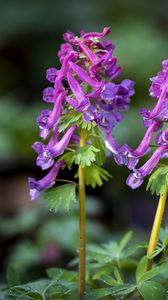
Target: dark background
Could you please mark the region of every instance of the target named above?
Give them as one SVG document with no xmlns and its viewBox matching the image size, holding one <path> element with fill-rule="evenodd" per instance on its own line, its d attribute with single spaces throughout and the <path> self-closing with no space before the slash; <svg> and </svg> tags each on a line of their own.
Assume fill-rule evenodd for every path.
<svg viewBox="0 0 168 300">
<path fill-rule="evenodd" d="M 130 111 L 124 113 L 125 119 L 115 130 L 117 139 L 121 144 L 127 143 L 134 147 L 138 145 L 145 131 L 138 111 L 142 107 L 150 108 L 155 104 L 155 100 L 150 99 L 148 91 L 150 84 L 149 78 L 155 75 L 161 68 L 161 60 L 168 58 L 168 1 L 144 0 L 138 1 L 128 0 L 124 1 L 118 0 L 87 0 L 83 1 L 73 0 L 68 1 L 36 0 L 23 1 L 1 0 L 0 5 L 0 196 L 1 234 L 2 250 L 1 254 L 3 270 L 11 262 L 16 264 L 22 258 L 20 265 L 29 257 L 24 251 L 28 248 L 32 255 L 28 259 L 27 268 L 33 268 L 38 263 L 38 268 L 41 268 L 41 261 L 38 256 L 46 259 L 46 265 L 50 264 L 49 258 L 51 255 L 51 263 L 65 265 L 63 257 L 68 261 L 69 257 L 74 256 L 78 238 L 71 236 L 77 234 L 77 221 L 73 226 L 72 235 L 69 228 L 73 217 L 73 213 L 60 215 L 46 214 L 47 209 L 42 207 L 40 201 L 32 204 L 28 198 L 27 177 L 33 175 L 39 178 L 43 176 L 42 172 L 35 166 L 35 154 L 31 147 L 32 143 L 38 139 L 37 116 L 45 105 L 42 101 L 42 91 L 48 84 L 45 78 L 46 68 L 54 66 L 59 67 L 57 52 L 62 41 L 62 35 L 66 30 L 71 30 L 78 34 L 82 28 L 86 31 L 102 31 L 104 26 L 111 26 L 110 37 L 116 46 L 115 54 L 123 70 L 121 78 L 128 78 L 134 80 L 136 93 L 133 97 Z M 155 209 L 157 202 L 155 197 L 151 197 L 150 192 L 146 193 L 146 182 L 137 191 L 133 191 L 124 183 L 129 173 L 126 167 L 118 167 L 113 163 L 113 158 L 109 157 L 105 166 L 112 174 L 113 178 L 101 188 L 93 190 L 87 189 L 89 197 L 88 201 L 88 214 L 97 225 L 93 224 L 91 241 L 96 237 L 99 242 L 132 227 L 139 233 L 147 232 L 151 227 Z M 39 231 L 43 223 L 48 228 L 40 235 Z M 50 232 L 49 239 L 47 246 L 44 232 Z M 62 232 L 66 231 L 68 226 L 69 231 L 62 242 Z M 51 223 L 51 221 L 60 219 L 63 223 Z M 64 173 L 60 178 L 66 177 L 71 175 Z M 100 225 L 106 232 L 105 236 L 101 230 Z"/>
</svg>

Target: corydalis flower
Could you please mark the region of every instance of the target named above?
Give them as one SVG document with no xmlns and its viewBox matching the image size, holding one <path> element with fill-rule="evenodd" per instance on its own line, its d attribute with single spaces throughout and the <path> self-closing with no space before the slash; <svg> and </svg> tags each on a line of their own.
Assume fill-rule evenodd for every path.
<svg viewBox="0 0 168 300">
<path fill-rule="evenodd" d="M 33 144 L 33 149 L 38 153 L 36 164 L 44 170 L 52 167 L 51 171 L 56 169 L 52 166 L 57 166 L 56 158 L 60 160 L 60 156 L 67 150 L 70 140 L 74 143 L 73 138 L 75 134 L 76 125 L 81 126 L 81 115 L 85 122 L 92 124 L 91 128 L 96 126 L 104 132 L 109 133 L 122 119 L 121 110 L 127 110 L 130 102 L 130 98 L 134 93 L 134 83 L 130 80 L 126 79 L 119 83 L 109 82 L 113 80 L 120 74 L 121 69 L 117 64 L 117 59 L 113 54 L 115 46 L 110 40 L 101 41 L 100 39 L 106 36 L 110 32 L 110 27 L 105 27 L 102 32 L 92 32 L 88 33 L 82 32 L 79 37 L 69 31 L 64 34 L 65 43 L 61 45 L 58 55 L 61 65 L 60 70 L 53 67 L 48 69 L 46 73 L 46 78 L 52 85 L 44 89 L 43 94 L 43 100 L 51 106 L 43 110 L 37 120 L 40 130 L 40 137 L 44 140 L 50 137 L 49 141 L 46 145 L 38 141 Z M 48 180 L 49 176 L 46 184 L 46 180 L 36 181 L 32 179 L 29 180 L 31 198 L 36 199 L 40 191 L 50 186 L 50 182 L 54 180 Z M 73 114 L 75 110 L 75 115 L 79 113 L 80 118 L 77 125 L 74 120 L 69 122 L 69 126 L 65 126 L 66 132 L 60 127 L 60 121 L 64 120 L 65 115 L 71 113 Z M 92 143 L 89 139 L 88 143 Z"/>
<path fill-rule="evenodd" d="M 158 130 L 159 126 L 157 122 L 154 122 L 148 129 L 144 137 L 138 147 L 134 150 L 126 144 L 125 144 L 121 146 L 119 145 L 111 134 L 112 133 L 106 134 L 105 139 L 105 143 L 107 148 L 113 153 L 114 157 L 115 160 L 118 165 L 126 165 L 130 169 L 134 169 L 137 164 L 138 163 L 140 158 L 144 156 L 150 149 L 150 145 L 152 137 L 154 131 Z"/>
<path fill-rule="evenodd" d="M 150 96 L 157 98 L 157 102 L 154 108 L 149 111 L 143 108 L 140 113 L 143 117 L 144 124 L 148 129 L 145 135 L 146 137 L 154 125 L 155 129 L 153 131 L 159 131 L 162 126 L 168 121 L 168 59 L 162 62 L 163 70 L 156 75 L 158 76 L 151 78 L 152 84 L 150 90 Z M 143 182 L 145 177 L 150 174 L 157 165 L 162 158 L 168 157 L 168 129 L 158 132 L 155 139 L 156 145 L 158 148 L 152 155 L 144 165 L 138 169 L 134 169 L 134 173 L 130 174 L 127 180 L 127 184 L 134 189 L 140 186 Z M 143 140 L 141 144 L 143 147 Z M 152 136 L 152 130 L 151 132 L 151 138 Z"/>
<path fill-rule="evenodd" d="M 60 155 L 63 154 L 68 145 L 71 138 L 76 127 L 74 124 L 73 126 L 68 129 L 68 130 L 61 139 L 59 142 L 57 139 L 57 134 L 52 138 L 47 146 L 41 143 L 41 145 L 39 148 L 39 143 L 37 144 L 36 142 L 33 146 L 33 147 L 38 154 L 39 154 L 36 161 L 37 165 L 41 167 L 43 171 L 44 170 L 50 168 L 54 163 L 54 159 Z"/>
<path fill-rule="evenodd" d="M 163 67 L 162 71 L 158 72 L 157 76 L 152 78 L 151 77 L 152 84 L 150 88 L 150 95 L 155 98 L 159 98 L 164 87 L 168 88 L 168 60 L 164 60 L 162 63 L 162 67 Z"/>
<path fill-rule="evenodd" d="M 38 181 L 37 181 L 33 178 L 29 177 L 28 180 L 29 187 L 30 191 L 30 195 L 32 201 L 33 200 L 37 199 L 42 191 L 47 189 L 51 187 L 55 184 L 55 182 L 59 169 L 63 166 L 64 162 L 65 161 L 59 161 L 59 162 L 54 164 L 54 165 L 49 172 L 45 177 Z"/>
<path fill-rule="evenodd" d="M 162 90 L 159 98 L 157 103 L 154 108 L 150 111 L 149 111 L 144 108 L 140 110 L 140 114 L 142 115 L 144 121 L 144 125 L 145 127 L 149 127 L 154 121 L 162 122 L 162 123 L 168 120 L 168 99 L 167 88 L 165 85 Z"/>
<path fill-rule="evenodd" d="M 130 80 L 123 80 L 121 84 L 109 83 L 107 82 L 116 78 L 120 73 L 121 69 L 117 64 L 117 58 L 112 54 L 115 47 L 110 40 L 99 41 L 101 38 L 106 36 L 110 32 L 110 27 L 105 27 L 101 33 L 96 32 L 86 33 L 82 32 L 80 37 L 69 31 L 63 36 L 66 43 L 61 45 L 61 48 L 58 54 L 61 64 L 60 70 L 53 68 L 48 69 L 46 76 L 49 81 L 54 84 L 54 87 L 49 87 L 44 90 L 43 95 L 43 100 L 46 102 L 55 104 L 53 110 L 44 110 L 38 119 L 38 123 L 41 129 L 40 134 L 43 139 L 47 138 L 50 132 L 55 126 L 61 115 L 62 111 L 59 107 L 66 107 L 67 102 L 71 108 L 83 114 L 83 119 L 87 122 L 94 122 L 104 131 L 111 131 L 114 126 L 122 119 L 122 115 L 117 110 L 127 110 L 130 102 L 130 98 L 134 93 L 134 83 Z M 91 119 L 85 117 L 87 115 L 92 114 L 93 106 L 95 111 Z"/>
<path fill-rule="evenodd" d="M 168 145 L 168 129 L 165 130 L 160 132 L 159 132 L 156 137 L 155 141 L 157 145 Z"/>
<path fill-rule="evenodd" d="M 136 170 L 131 174 L 129 176 L 127 179 L 126 183 L 133 189 L 135 189 L 140 186 L 143 182 L 145 177 L 150 174 L 157 165 L 165 151 L 168 150 L 168 145 L 165 145 L 161 146 L 157 149 L 146 163 L 140 168 Z"/>
<path fill-rule="evenodd" d="M 48 133 L 49 135 L 51 129 L 54 129 L 58 122 L 60 118 L 62 110 L 62 103 L 65 97 L 65 93 L 64 92 L 60 92 L 57 96 L 55 100 L 53 110 L 44 109 L 41 114 L 37 119 L 40 130 L 40 136 L 44 139 L 46 139 L 48 137 Z"/>
</svg>

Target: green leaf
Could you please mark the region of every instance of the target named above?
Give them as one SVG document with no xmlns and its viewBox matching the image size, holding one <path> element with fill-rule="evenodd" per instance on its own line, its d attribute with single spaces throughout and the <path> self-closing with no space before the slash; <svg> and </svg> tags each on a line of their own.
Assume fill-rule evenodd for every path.
<svg viewBox="0 0 168 300">
<path fill-rule="evenodd" d="M 147 271 L 141 276 L 139 282 L 140 280 L 140 282 L 149 280 L 160 274 L 164 271 L 165 267 L 166 267 L 165 264 L 161 264 L 163 265 L 159 265 L 157 266 L 152 268 L 151 270 Z"/>
<path fill-rule="evenodd" d="M 44 199 L 47 200 L 49 208 L 55 212 L 56 212 L 61 209 L 65 209 L 65 210 L 69 211 L 70 207 L 73 202 L 76 202 L 76 186 L 77 185 L 68 183 L 69 184 L 64 184 L 62 185 L 47 191 L 44 194 Z"/>
<path fill-rule="evenodd" d="M 71 110 L 67 112 L 68 113 L 64 115 L 61 119 L 59 123 L 58 128 L 60 132 L 65 131 L 66 129 L 74 124 L 78 124 L 79 122 L 80 120 L 81 122 L 82 117 L 82 113 L 77 112 L 73 110 Z"/>
<path fill-rule="evenodd" d="M 131 240 L 133 233 L 132 231 L 128 231 L 130 232 L 126 233 L 120 242 L 118 246 L 118 252 L 121 253 L 129 242 Z"/>
<path fill-rule="evenodd" d="M 111 288 L 103 288 L 99 289 L 93 289 L 89 291 L 86 292 L 86 300 L 92 300 L 101 299 L 109 295 L 111 295 Z"/>
<path fill-rule="evenodd" d="M 50 285 L 50 280 L 47 279 L 43 280 L 38 280 L 38 281 L 22 285 L 15 286 L 15 287 L 9 289 L 8 296 L 13 297 L 10 299 L 30 299 L 43 300 L 43 296 L 47 290 Z"/>
<path fill-rule="evenodd" d="M 9 287 L 16 286 L 14 285 L 19 285 L 20 283 L 20 278 L 18 272 L 14 267 L 10 266 L 9 266 L 7 270 L 7 282 Z"/>
<path fill-rule="evenodd" d="M 116 242 L 114 241 L 107 244 L 105 244 L 100 247 L 100 246 L 93 245 L 89 245 L 88 248 L 87 254 L 89 258 L 90 258 L 101 263 L 106 263 L 111 262 L 116 259 L 117 251 L 117 246 L 118 246 Z"/>
<path fill-rule="evenodd" d="M 141 283 L 137 286 L 138 292 L 143 296 L 144 300 L 165 300 L 167 299 L 166 294 L 166 290 L 160 283 L 153 281 L 145 281 Z"/>
<path fill-rule="evenodd" d="M 119 284 L 122 284 L 123 282 L 119 269 L 116 267 L 114 269 L 114 275 L 116 279 Z"/>
<path fill-rule="evenodd" d="M 112 296 L 117 297 L 115 298 L 122 297 L 123 297 L 133 292 L 136 288 L 136 286 L 132 284 L 123 283 L 125 284 L 118 285 L 111 288 L 111 292 Z"/>
<path fill-rule="evenodd" d="M 168 226 L 164 227 L 166 228 L 161 228 L 160 231 L 159 238 L 161 242 L 162 242 L 164 246 L 167 246 L 168 244 Z"/>
<path fill-rule="evenodd" d="M 136 282 L 138 283 L 141 279 L 145 272 L 146 272 L 147 266 L 148 261 L 147 256 L 143 256 L 139 262 L 137 266 L 136 273 Z"/>
<path fill-rule="evenodd" d="M 122 251 L 122 257 L 125 258 L 129 257 L 135 254 L 138 250 L 142 249 L 146 249 L 147 248 L 147 244 L 145 243 L 137 243 L 139 244 L 135 244 L 132 246 L 127 248 Z"/>
<path fill-rule="evenodd" d="M 47 279 L 43 280 L 39 280 L 34 282 L 18 286 L 16 286 L 10 289 L 7 295 L 8 296 L 13 300 L 20 299 L 24 300 L 29 299 L 39 300 L 50 299 L 63 299 L 67 297 L 69 295 L 71 295 L 71 291 L 77 289 L 77 284 L 75 283 L 58 281 L 59 278 L 52 280 Z"/>
<path fill-rule="evenodd" d="M 97 124 L 95 123 L 97 122 L 93 121 L 89 123 L 84 121 L 83 120 L 82 118 L 79 122 L 79 125 L 82 129 L 86 129 L 88 131 L 92 130 L 95 126 Z"/>
<path fill-rule="evenodd" d="M 90 164 L 95 161 L 96 157 L 95 153 L 100 151 L 100 150 L 91 145 L 86 145 L 82 147 L 79 147 L 74 154 L 73 159 L 74 163 L 82 166 L 83 167 L 92 165 Z"/>
<path fill-rule="evenodd" d="M 94 280 L 98 279 L 102 279 L 102 276 L 108 275 L 107 276 L 112 272 L 113 265 L 110 267 L 109 265 L 101 266 L 98 267 L 98 264 L 96 268 L 95 269 L 94 264 L 89 264 L 90 269 L 92 269 L 93 266 L 94 272 L 93 276 L 92 274 L 92 279 Z M 112 277 L 110 276 L 109 276 L 110 278 Z M 114 280 L 116 283 L 115 279 Z"/>
<path fill-rule="evenodd" d="M 93 188 L 95 188 L 98 184 L 98 186 L 102 186 L 103 182 L 104 181 L 102 180 L 107 181 L 112 177 L 109 173 L 109 172 L 102 168 L 94 164 L 90 165 L 92 166 L 86 167 L 85 168 L 85 177 L 86 185 L 89 186 L 89 185 Z"/>
<path fill-rule="evenodd" d="M 159 167 L 150 177 L 147 186 L 147 191 L 149 188 L 152 194 L 156 193 L 156 195 L 160 195 L 163 194 L 168 185 L 168 166 L 161 166 L 163 167 Z"/>
<path fill-rule="evenodd" d="M 98 149 L 100 149 L 100 151 L 96 153 L 96 163 L 101 166 L 102 165 L 103 165 L 106 159 L 105 152 L 106 149 L 103 137 L 101 132 L 98 128 L 94 128 L 93 131 L 93 135 L 91 135 L 91 138 L 90 136 L 92 143 L 92 145 Z"/>
<path fill-rule="evenodd" d="M 165 248 L 165 246 L 161 245 L 157 245 L 157 247 L 156 248 L 150 256 L 151 260 L 152 259 L 160 254 Z"/>
<path fill-rule="evenodd" d="M 66 165 L 70 170 L 71 168 L 73 163 L 73 159 L 74 153 L 72 152 L 68 152 L 64 154 L 59 158 L 58 162 L 59 161 L 64 160 L 66 164 Z"/>
<path fill-rule="evenodd" d="M 86 300 L 104 299 L 104 297 L 110 295 L 118 299 L 118 297 L 123 297 L 131 293 L 135 290 L 136 286 L 135 285 L 127 284 L 120 284 L 122 285 L 117 285 L 113 287 L 109 288 L 104 288 L 91 290 L 86 293 Z"/>
<path fill-rule="evenodd" d="M 104 274 L 100 277 L 100 281 L 101 280 L 106 284 L 112 286 L 113 286 L 117 284 L 118 286 L 118 283 L 113 277 L 106 274 Z"/>
<path fill-rule="evenodd" d="M 73 271 L 65 270 L 57 268 L 49 268 L 51 269 L 47 269 L 47 275 L 51 278 L 63 281 L 69 281 L 67 282 L 77 281 L 78 275 L 77 277 L 77 273 Z"/>
</svg>

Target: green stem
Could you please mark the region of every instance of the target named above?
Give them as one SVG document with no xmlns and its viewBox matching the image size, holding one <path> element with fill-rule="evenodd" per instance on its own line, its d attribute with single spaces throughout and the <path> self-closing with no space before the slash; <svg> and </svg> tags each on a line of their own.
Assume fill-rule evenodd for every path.
<svg viewBox="0 0 168 300">
<path fill-rule="evenodd" d="M 86 247 L 86 228 L 85 230 L 86 224 L 86 218 L 85 199 L 85 178 L 84 169 L 85 168 L 80 165 L 79 166 L 79 223 L 80 221 L 79 227 L 80 233 L 79 252 L 79 300 L 83 300 L 84 299 L 85 287 L 85 265 Z M 84 146 L 86 142 L 86 134 L 85 130 L 81 129 L 80 136 L 80 147 Z"/>
<path fill-rule="evenodd" d="M 163 215 L 165 207 L 167 195 L 168 190 L 166 189 L 165 191 L 160 197 L 156 212 L 153 225 L 149 242 L 147 251 L 148 261 L 147 267 L 147 271 L 151 269 L 152 268 L 152 264 L 153 262 L 151 257 L 153 253 L 156 248 L 159 234 L 160 229 L 163 217 Z"/>
</svg>

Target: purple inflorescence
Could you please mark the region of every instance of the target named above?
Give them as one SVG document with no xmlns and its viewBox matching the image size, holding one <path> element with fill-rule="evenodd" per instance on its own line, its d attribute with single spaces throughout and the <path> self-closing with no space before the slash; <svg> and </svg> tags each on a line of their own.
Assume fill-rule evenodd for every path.
<svg viewBox="0 0 168 300">
<path fill-rule="evenodd" d="M 110 40 L 102 40 L 110 31 L 110 27 L 105 27 L 102 32 L 94 32 L 86 33 L 82 31 L 80 37 L 76 36 L 73 32 L 68 31 L 63 36 L 65 43 L 61 45 L 58 55 L 61 65 L 61 69 L 49 68 L 46 73 L 46 78 L 53 85 L 44 89 L 43 94 L 43 100 L 53 106 L 53 109 L 47 109 L 43 110 L 37 120 L 40 130 L 40 137 L 45 140 L 52 134 L 53 134 L 47 146 L 40 142 L 34 143 L 33 148 L 38 154 L 36 163 L 44 170 L 52 167 L 52 170 L 57 170 L 55 162 L 55 158 L 62 154 L 66 149 L 71 139 L 73 140 L 74 132 L 76 128 L 75 124 L 71 124 L 64 135 L 60 138 L 60 134 L 58 129 L 60 120 L 68 111 L 73 110 L 82 115 L 83 121 L 93 124 L 101 129 L 105 135 L 109 135 L 118 122 L 122 120 L 121 111 L 129 109 L 130 98 L 134 93 L 134 82 L 127 79 L 117 84 L 112 81 L 120 74 L 121 70 L 117 63 L 117 59 L 113 54 L 115 47 Z M 50 176 L 50 171 L 46 180 L 36 181 L 32 179 L 29 182 L 31 198 L 33 199 L 37 198 L 41 191 L 50 186 L 54 181 L 53 177 L 59 172 L 53 171 Z M 58 164 L 59 168 L 63 165 Z"/>
<path fill-rule="evenodd" d="M 143 182 L 145 177 L 150 174 L 157 165 L 160 159 L 168 156 L 168 129 L 161 131 L 160 130 L 163 126 L 168 120 L 168 59 L 162 62 L 163 70 L 157 74 L 157 76 L 151 79 L 152 83 L 150 90 L 150 95 L 158 100 L 155 106 L 152 110 L 141 109 L 140 113 L 143 118 L 144 125 L 147 129 L 146 133 L 137 149 L 135 150 L 131 149 L 128 145 L 119 146 L 115 140 L 112 136 L 107 134 L 105 141 L 107 148 L 113 152 L 115 161 L 120 165 L 126 164 L 128 168 L 133 170 L 133 173 L 130 174 L 127 180 L 127 185 L 134 189 L 140 186 Z M 142 166 L 138 169 L 135 168 L 138 163 L 140 158 L 150 151 L 150 146 L 154 131 L 158 132 L 155 139 L 156 149 L 147 162 Z"/>
</svg>

